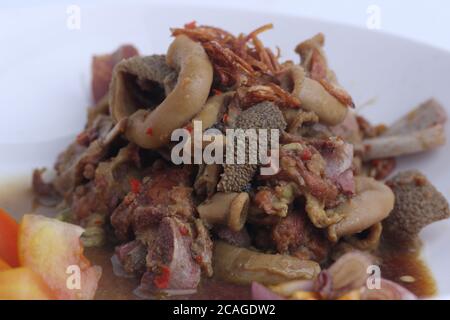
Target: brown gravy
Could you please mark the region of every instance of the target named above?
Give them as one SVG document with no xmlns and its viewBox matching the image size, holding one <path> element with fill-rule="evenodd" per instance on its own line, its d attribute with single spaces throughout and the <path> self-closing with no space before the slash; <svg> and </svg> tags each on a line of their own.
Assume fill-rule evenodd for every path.
<svg viewBox="0 0 450 320">
<path fill-rule="evenodd" d="M 401 284 L 421 298 L 431 297 L 437 294 L 437 288 L 436 283 L 429 269 L 421 258 L 418 251 L 412 252 L 406 250 L 398 251 L 383 244 L 380 254 L 382 260 L 381 271 L 383 277 Z M 139 279 L 119 277 L 113 273 L 111 258 L 114 250 L 111 246 L 103 248 L 88 248 L 85 253 L 94 265 L 99 265 L 104 269 L 95 299 L 140 299 L 133 292 L 139 283 Z M 20 178 L 4 184 L 0 188 L 0 207 L 6 210 L 18 220 L 25 213 L 35 213 L 50 216 L 54 216 L 56 212 L 55 208 L 40 206 L 36 204 L 30 185 L 29 179 Z M 203 279 L 196 294 L 185 296 L 172 296 L 170 299 L 250 299 L 250 290 L 248 286 L 242 286 L 226 283 L 214 279 Z"/>
<path fill-rule="evenodd" d="M 392 248 L 383 248 L 381 251 L 382 262 L 381 267 L 381 273 L 383 277 L 400 284 L 415 294 L 420 298 L 426 298 L 431 297 L 437 294 L 437 286 L 429 268 L 428 268 L 426 264 L 420 257 L 420 250 L 413 251 L 411 252 L 405 249 L 395 250 Z"/>
<path fill-rule="evenodd" d="M 111 257 L 114 253 L 113 247 L 108 248 L 90 248 L 86 250 L 85 255 L 93 264 L 101 266 L 103 270 L 96 295 L 96 299 L 120 300 L 124 299 L 129 300 L 135 300 L 141 298 L 134 294 L 134 290 L 139 286 L 139 279 L 134 277 L 130 278 L 119 277 L 114 274 L 111 262 Z M 196 293 L 191 295 L 175 296 L 168 297 L 171 299 L 187 299 L 210 300 L 216 300 L 221 299 L 232 300 L 251 299 L 249 286 L 240 286 L 219 281 L 214 279 L 203 279 L 198 288 Z M 161 295 L 160 299 L 167 299 Z M 149 296 L 148 298 L 153 298 Z"/>
</svg>

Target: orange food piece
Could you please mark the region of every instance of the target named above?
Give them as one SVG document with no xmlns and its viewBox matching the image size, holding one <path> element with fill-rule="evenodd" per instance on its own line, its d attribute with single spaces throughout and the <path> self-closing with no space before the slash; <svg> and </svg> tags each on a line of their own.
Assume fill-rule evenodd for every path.
<svg viewBox="0 0 450 320">
<path fill-rule="evenodd" d="M 297 291 L 290 296 L 290 299 L 299 300 L 320 300 L 320 295 L 316 292 Z"/>
<path fill-rule="evenodd" d="M 2 271 L 0 273 L 0 300 L 45 300 L 54 299 L 55 297 L 51 290 L 41 277 L 34 272 L 29 268 L 20 267 Z"/>
<path fill-rule="evenodd" d="M 361 294 L 359 289 L 355 289 L 355 290 L 349 292 L 345 294 L 338 298 L 338 300 L 361 300 Z"/>
<path fill-rule="evenodd" d="M 97 266 L 91 266 L 90 262 L 83 256 L 83 247 L 80 241 L 80 236 L 85 230 L 81 227 L 38 215 L 26 214 L 21 221 L 19 233 L 19 258 L 22 265 L 28 267 L 40 275 L 54 293 L 58 299 L 93 299 L 97 288 L 98 282 L 101 276 L 101 268 Z"/>
<path fill-rule="evenodd" d="M 18 258 L 18 251 L 17 247 L 18 231 L 19 228 L 17 223 L 7 212 L 0 208 L 0 258 L 4 260 L 7 264 L 13 267 L 17 267 L 19 265 Z"/>
<path fill-rule="evenodd" d="M 0 261 L 0 271 L 6 270 L 11 268 L 11 266 L 3 260 L 1 258 Z"/>
</svg>

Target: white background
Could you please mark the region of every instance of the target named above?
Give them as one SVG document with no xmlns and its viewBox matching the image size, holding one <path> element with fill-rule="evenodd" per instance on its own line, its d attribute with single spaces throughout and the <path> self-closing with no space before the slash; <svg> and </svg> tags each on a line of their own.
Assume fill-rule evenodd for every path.
<svg viewBox="0 0 450 320">
<path fill-rule="evenodd" d="M 127 2 L 137 2 L 192 3 L 193 5 L 224 6 L 238 8 L 252 8 L 259 11 L 280 12 L 295 15 L 311 17 L 364 27 L 368 19 L 367 8 L 372 5 L 377 5 L 381 10 L 381 27 L 382 31 L 395 34 L 450 50 L 450 1 L 446 0 L 264 0 L 222 0 L 218 1 L 210 0 L 191 0 L 187 1 L 175 0 L 158 1 L 148 0 L 128 0 Z M 17 14 L 17 8 L 28 8 L 37 6 L 56 5 L 64 7 L 70 4 L 82 5 L 88 3 L 97 3 L 106 9 L 108 4 L 112 2 L 104 0 L 97 1 L 93 0 L 2 0 L 0 4 L 0 14 Z M 7 35 L 12 26 L 2 24 L 0 19 L 0 35 Z M 27 23 L 27 21 L 22 21 L 18 15 L 17 23 Z"/>
</svg>

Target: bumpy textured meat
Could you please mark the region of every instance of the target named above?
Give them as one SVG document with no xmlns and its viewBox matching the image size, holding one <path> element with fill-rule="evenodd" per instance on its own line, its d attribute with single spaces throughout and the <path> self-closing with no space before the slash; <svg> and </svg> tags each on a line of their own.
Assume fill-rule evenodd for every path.
<svg viewBox="0 0 450 320">
<path fill-rule="evenodd" d="M 287 125 L 281 112 L 272 102 L 262 102 L 251 107 L 240 114 L 236 120 L 236 128 L 245 130 L 250 129 L 255 129 L 257 133 L 259 129 L 276 129 L 280 131 L 280 136 L 282 131 L 283 132 Z M 248 156 L 251 144 L 241 141 L 246 147 L 245 164 L 229 164 L 224 165 L 224 172 L 217 187 L 218 191 L 229 192 L 239 192 L 244 190 L 251 181 L 256 172 L 258 165 L 249 163 Z M 255 153 L 259 150 L 251 150 Z M 268 136 L 268 140 L 270 143 L 270 139 Z"/>
<path fill-rule="evenodd" d="M 143 179 L 138 192 L 130 192 L 112 214 L 111 221 L 118 239 L 127 240 L 131 230 L 135 231 L 144 230 L 151 226 L 159 223 L 163 217 L 170 216 L 177 216 L 185 218 L 191 217 L 194 211 L 192 199 L 192 188 L 188 187 L 191 174 L 189 168 L 173 167 L 153 169 L 148 176 Z"/>
<path fill-rule="evenodd" d="M 445 219 L 450 217 L 449 204 L 443 195 L 438 191 L 434 187 L 423 174 L 415 170 L 410 170 L 398 174 L 387 182 L 395 194 L 395 203 L 393 211 L 387 219 L 383 222 L 384 234 L 395 239 L 404 240 L 415 240 L 420 230 L 429 224 L 439 220 Z"/>
</svg>

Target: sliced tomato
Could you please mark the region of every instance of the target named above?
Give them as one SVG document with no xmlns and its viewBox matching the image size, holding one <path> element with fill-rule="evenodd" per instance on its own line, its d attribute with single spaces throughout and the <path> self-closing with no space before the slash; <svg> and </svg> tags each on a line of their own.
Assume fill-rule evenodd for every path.
<svg viewBox="0 0 450 320">
<path fill-rule="evenodd" d="M 30 269 L 28 268 L 23 267 L 0 271 L 0 300 L 45 300 L 54 299 L 55 297 L 51 290 L 41 277 Z"/>
<path fill-rule="evenodd" d="M 0 258 L 7 262 L 10 266 L 15 267 L 19 266 L 18 257 L 18 249 L 17 245 L 18 235 L 18 230 L 19 228 L 17 222 L 4 210 L 0 208 Z"/>
<path fill-rule="evenodd" d="M 65 223 L 55 219 L 51 219 L 43 216 L 28 214 L 23 217 L 20 225 L 19 238 L 19 256 L 21 265 L 28 267 L 41 276 L 55 294 L 58 299 L 92 299 L 97 289 L 97 285 L 101 275 L 101 268 L 96 266 L 91 266 L 90 262 L 83 254 L 83 247 L 80 241 L 80 237 L 84 229 L 76 225 Z"/>
<path fill-rule="evenodd" d="M 5 261 L 0 258 L 0 271 L 6 270 L 11 268 L 11 266 Z"/>
</svg>

